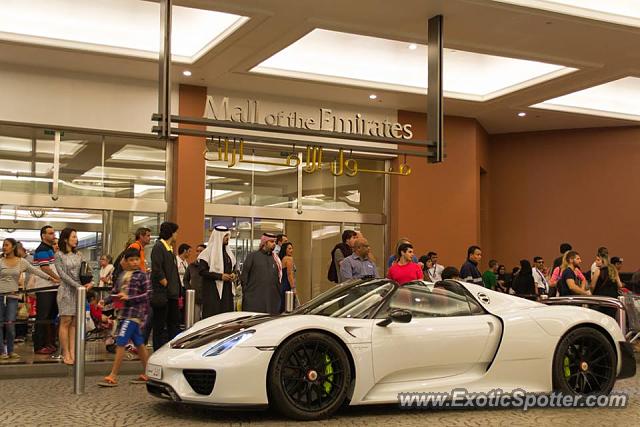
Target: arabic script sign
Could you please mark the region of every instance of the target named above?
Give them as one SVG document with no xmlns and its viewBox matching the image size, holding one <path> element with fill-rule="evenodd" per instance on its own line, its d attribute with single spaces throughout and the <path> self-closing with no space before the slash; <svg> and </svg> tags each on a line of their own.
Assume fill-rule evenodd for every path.
<svg viewBox="0 0 640 427">
<path fill-rule="evenodd" d="M 345 158 L 344 149 L 339 149 L 336 159 L 328 163 L 323 163 L 323 148 L 315 146 L 306 146 L 306 161 L 301 170 L 310 174 L 327 169 L 335 176 L 340 176 L 344 175 L 353 177 L 360 173 L 368 173 L 407 176 L 411 174 L 411 169 L 409 165 L 403 162 L 395 171 L 391 168 L 387 170 L 375 170 L 360 168 L 356 159 L 349 157 Z M 267 165 L 281 167 L 297 168 L 300 164 L 300 159 L 296 153 L 291 153 L 284 159 L 280 161 L 265 161 L 245 157 L 243 139 L 230 141 L 229 139 L 218 140 L 217 147 L 214 141 L 209 141 L 208 146 L 203 155 L 205 160 L 215 162 L 226 162 L 228 167 L 232 168 L 240 163 Z"/>
</svg>

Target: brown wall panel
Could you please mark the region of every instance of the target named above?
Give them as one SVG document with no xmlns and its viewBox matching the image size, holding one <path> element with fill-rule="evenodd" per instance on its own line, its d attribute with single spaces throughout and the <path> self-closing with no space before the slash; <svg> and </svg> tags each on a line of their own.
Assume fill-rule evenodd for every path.
<svg viewBox="0 0 640 427">
<path fill-rule="evenodd" d="M 570 242 L 583 256 L 587 269 L 593 260 L 597 247 L 603 245 L 608 247 L 612 256 L 623 256 L 625 260 L 624 271 L 635 271 L 640 265 L 640 254 L 635 246 L 639 236 L 637 218 L 640 207 L 640 135 L 640 127 L 537 132 L 533 133 L 507 134 L 491 136 L 491 226 L 495 255 L 501 262 L 513 265 L 520 259 L 539 255 L 545 257 L 548 265 L 557 254 L 562 241 Z"/>
<path fill-rule="evenodd" d="M 473 119 L 454 117 L 444 117 L 444 133 L 446 160 L 440 164 L 428 164 L 424 158 L 408 157 L 406 162 L 412 167 L 412 174 L 408 177 L 392 177 L 391 183 L 390 242 L 392 252 L 399 237 L 408 237 L 413 243 L 417 252 L 423 254 L 430 250 L 438 252 L 442 264 L 459 267 L 464 260 L 467 246 L 480 242 L 480 177 L 478 137 L 480 125 Z M 398 121 L 402 123 L 412 123 L 415 139 L 426 139 L 426 118 L 425 114 L 403 111 L 398 112 Z"/>
</svg>

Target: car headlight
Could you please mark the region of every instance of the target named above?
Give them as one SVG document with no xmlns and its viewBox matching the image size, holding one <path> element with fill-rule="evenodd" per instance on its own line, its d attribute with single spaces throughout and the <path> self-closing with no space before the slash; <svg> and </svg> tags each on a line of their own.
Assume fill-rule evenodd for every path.
<svg viewBox="0 0 640 427">
<path fill-rule="evenodd" d="M 245 330 L 237 333 L 226 338 L 212 347 L 202 355 L 206 357 L 219 355 L 250 338 L 255 332 L 255 330 Z"/>
</svg>

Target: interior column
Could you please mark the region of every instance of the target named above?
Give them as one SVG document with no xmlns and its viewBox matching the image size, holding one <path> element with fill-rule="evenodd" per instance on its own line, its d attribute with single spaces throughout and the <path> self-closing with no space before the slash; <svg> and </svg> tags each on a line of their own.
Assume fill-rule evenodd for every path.
<svg viewBox="0 0 640 427">
<path fill-rule="evenodd" d="M 206 170 L 203 155 L 205 148 L 205 137 L 179 136 L 177 142 L 174 146 L 173 190 L 171 197 L 173 209 L 168 217 L 179 225 L 177 244 L 186 243 L 194 247 L 198 244 L 203 242 L 204 234 L 204 203 Z M 207 91 L 206 87 L 186 85 L 179 85 L 179 115 L 186 117 L 203 117 Z M 180 124 L 180 127 L 206 130 L 203 126 Z"/>
</svg>

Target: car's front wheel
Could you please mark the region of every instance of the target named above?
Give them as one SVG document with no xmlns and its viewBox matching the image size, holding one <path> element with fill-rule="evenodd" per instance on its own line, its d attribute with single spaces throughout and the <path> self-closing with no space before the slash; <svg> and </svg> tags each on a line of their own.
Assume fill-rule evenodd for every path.
<svg viewBox="0 0 640 427">
<path fill-rule="evenodd" d="M 553 378 L 554 390 L 569 394 L 608 394 L 615 384 L 617 363 L 616 352 L 609 340 L 599 331 L 588 327 L 580 327 L 570 332 L 561 339 L 556 350 L 553 363 Z"/>
<path fill-rule="evenodd" d="M 334 338 L 320 332 L 308 332 L 297 335 L 280 345 L 274 355 L 269 374 L 268 383 L 270 404 L 285 416 L 300 420 L 314 420 L 328 417 L 341 407 L 347 396 L 351 381 L 351 366 L 345 350 Z"/>
</svg>

